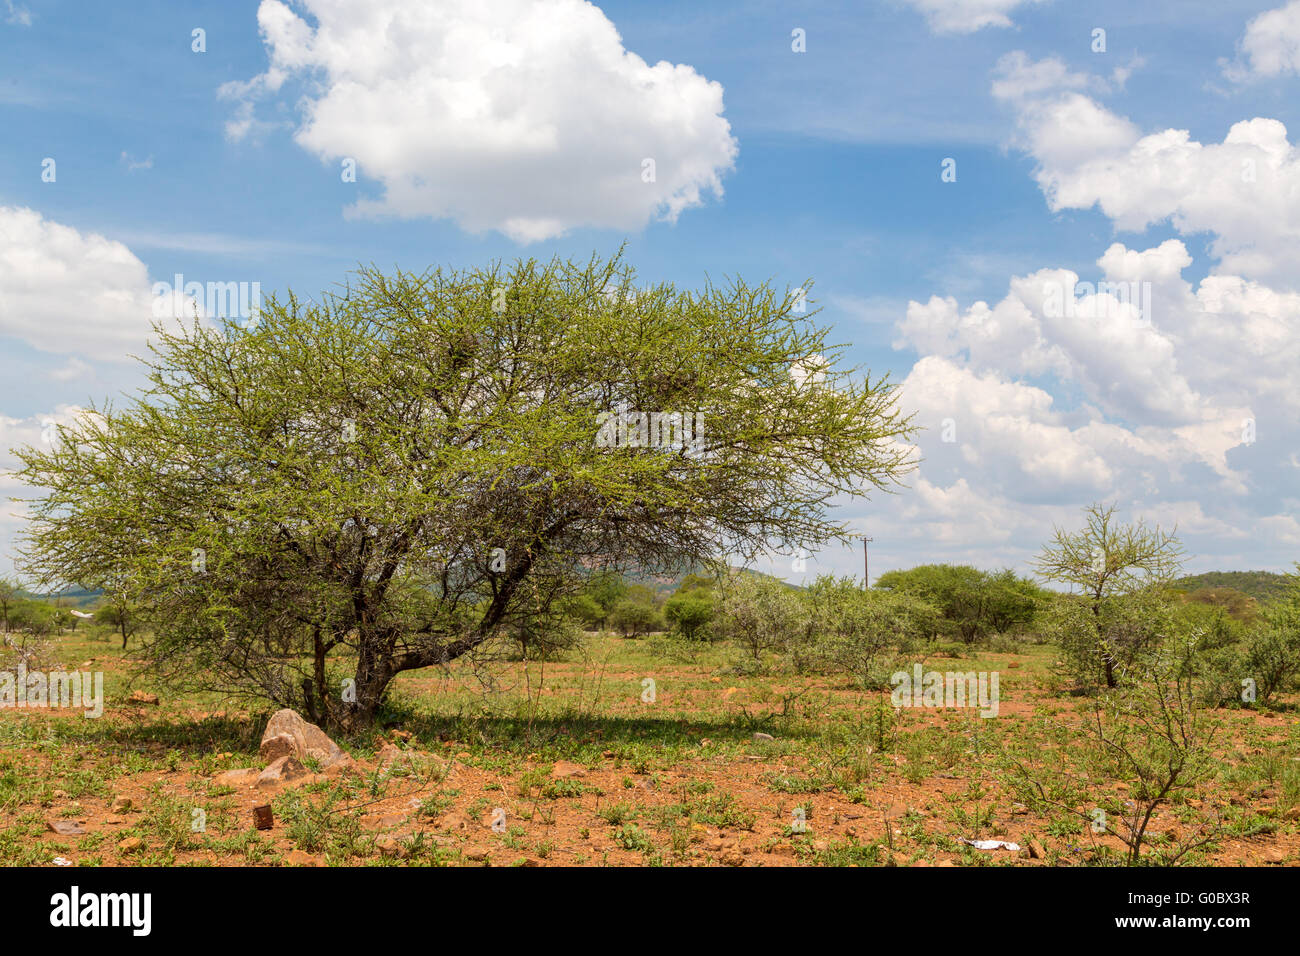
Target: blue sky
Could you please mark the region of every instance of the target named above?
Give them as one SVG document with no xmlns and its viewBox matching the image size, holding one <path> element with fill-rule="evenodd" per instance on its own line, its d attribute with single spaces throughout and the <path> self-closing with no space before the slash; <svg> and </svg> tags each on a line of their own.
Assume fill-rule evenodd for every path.
<svg viewBox="0 0 1300 956">
<path fill-rule="evenodd" d="M 360 261 L 407 268 L 611 252 L 621 244 L 644 278 L 698 286 L 706 275 L 816 283 L 815 301 L 854 361 L 891 374 L 927 431 L 917 445 L 926 462 L 899 495 L 847 506 L 843 514 L 873 536 L 873 572 L 935 559 L 1022 567 L 1054 523 L 1074 523 L 1081 505 L 1099 499 L 1184 530 L 1194 568 L 1285 568 L 1300 556 L 1296 483 L 1300 409 L 1286 382 L 1300 335 L 1295 247 L 1300 231 L 1300 165 L 1290 144 L 1300 126 L 1300 2 L 1067 3 L 1062 0 L 887 0 L 871 3 L 542 3 L 413 4 L 437 12 L 403 21 L 413 7 L 390 0 L 369 5 L 404 24 L 381 42 L 331 1 L 113 4 L 12 0 L 0 15 L 0 439 L 8 446 L 36 439 L 43 423 L 134 385 L 132 309 L 149 308 L 148 287 L 181 272 L 187 280 L 259 282 L 263 291 L 328 289 Z M 1044 317 L 1031 289 L 1061 269 L 1094 282 L 1113 243 L 1111 274 L 1154 286 L 1153 327 L 1133 330 L 1112 315 L 1089 333 Z M 581 166 L 606 179 L 623 143 L 663 155 L 662 195 L 718 181 L 668 222 L 637 198 L 594 212 L 566 171 Z M 527 242 L 503 223 L 541 195 L 558 224 Z M 476 70 L 485 52 L 449 37 L 483 36 L 508 63 L 505 96 Z M 471 99 L 486 89 L 488 118 L 467 127 L 441 95 L 449 85 Z M 509 135 L 530 125 L 559 144 L 529 167 Z M 809 570 L 857 571 L 857 553 L 829 549 Z M 1222 187 L 1223 168 L 1259 161 L 1250 190 Z M 341 182 L 339 156 L 362 155 L 357 183 Z M 0 567 L 20 517 L 0 518 Z M 388 198 L 382 215 L 355 215 L 352 204 Z M 1258 424 L 1258 439 L 1232 442 L 1247 417 Z M 1285 126 L 1253 125 L 1225 145 L 1233 125 L 1258 118 Z M 541 91 L 512 105 L 510 80 Z M 1136 140 L 1184 129 L 1187 143 Z M 941 161 L 956 159 L 956 182 L 940 181 Z M 670 180 L 686 167 L 707 170 L 690 183 Z M 680 66 L 671 77 L 646 70 L 660 61 Z M 768 568 L 798 580 L 787 556 Z M 1106 52 L 1091 50 L 1096 27 L 1106 29 Z M 56 181 L 41 181 L 44 159 L 56 160 Z M 804 30 L 807 52 L 792 51 L 792 30 Z M 205 52 L 191 50 L 193 29 L 204 29 Z M 1015 277 L 1030 291 L 1007 299 Z M 957 441 L 937 437 L 952 418 Z"/>
</svg>

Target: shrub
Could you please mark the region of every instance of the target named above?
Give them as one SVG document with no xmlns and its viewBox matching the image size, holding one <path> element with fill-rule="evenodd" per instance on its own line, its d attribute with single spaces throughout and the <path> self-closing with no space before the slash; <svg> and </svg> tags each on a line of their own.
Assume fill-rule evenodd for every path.
<svg viewBox="0 0 1300 956">
<path fill-rule="evenodd" d="M 714 599 L 698 590 L 684 594 L 675 595 L 667 601 L 664 608 L 664 615 L 667 621 L 684 637 L 691 639 L 706 637 L 708 625 L 715 615 Z"/>
<path fill-rule="evenodd" d="M 626 637 L 633 637 L 652 632 L 665 630 L 666 624 L 660 611 L 653 604 L 628 598 L 624 598 L 615 603 L 609 616 L 609 623 Z"/>
<path fill-rule="evenodd" d="M 1099 666 L 1106 687 L 1118 686 L 1121 668 L 1132 664 L 1135 656 L 1159 638 L 1161 627 L 1144 619 L 1141 609 L 1171 581 L 1180 567 L 1183 550 L 1175 537 L 1157 527 L 1148 529 L 1142 521 L 1126 526 L 1114 521 L 1116 507 L 1094 504 L 1085 509 L 1086 527 L 1075 534 L 1056 528 L 1053 541 L 1046 545 L 1034 563 L 1044 578 L 1081 590 L 1087 614 L 1080 614 L 1078 602 L 1057 603 L 1063 613 L 1053 622 L 1062 641 L 1065 657 L 1085 686 L 1092 683 L 1093 663 Z"/>
<path fill-rule="evenodd" d="M 762 575 L 741 573 L 733 576 L 723 587 L 716 613 L 716 629 L 719 634 L 743 647 L 757 660 L 764 650 L 785 650 L 803 633 L 802 625 L 803 611 L 797 592 L 784 582 Z"/>
</svg>

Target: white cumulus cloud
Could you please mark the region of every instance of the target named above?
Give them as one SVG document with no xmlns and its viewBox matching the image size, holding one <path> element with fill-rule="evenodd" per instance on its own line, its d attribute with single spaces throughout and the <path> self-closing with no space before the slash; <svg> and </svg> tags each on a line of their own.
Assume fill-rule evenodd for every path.
<svg viewBox="0 0 1300 956">
<path fill-rule="evenodd" d="M 379 0 L 360 5 L 340 0 L 299 0 L 294 9 L 279 0 L 262 0 L 257 19 L 270 58 L 267 71 L 248 81 L 225 84 L 220 93 L 239 104 L 226 132 L 234 139 L 264 127 L 250 107 L 257 98 L 280 94 L 291 79 L 303 82 L 296 142 L 331 165 L 354 159 L 361 179 L 380 183 L 382 196 L 359 199 L 349 210 L 353 215 L 449 218 L 473 233 L 495 229 L 520 242 L 545 240 L 582 225 L 634 231 L 655 218 L 670 220 L 722 190 L 721 176 L 732 167 L 739 148 L 723 115 L 723 88 L 686 65 L 661 61 L 652 65 L 624 47 L 616 28 L 598 8 L 582 0 L 466 0 L 422 4 Z"/>
<path fill-rule="evenodd" d="M 1265 12 L 1250 20 L 1238 45 L 1238 60 L 1224 65 L 1225 74 L 1231 79 L 1241 81 L 1254 77 L 1270 77 L 1300 72 L 1300 0 L 1293 0 L 1282 7 Z"/>
<path fill-rule="evenodd" d="M 1167 220 L 1182 234 L 1212 233 L 1212 250 L 1218 270 L 1296 288 L 1295 263 L 1300 256 L 1300 154 L 1288 139 L 1287 129 L 1279 120 L 1258 117 L 1234 123 L 1220 143 L 1194 141 L 1187 130 L 1172 128 L 1147 133 L 1078 90 L 1077 79 L 1053 65 L 1033 64 L 1019 52 L 1003 58 L 993 92 L 1016 109 L 1021 145 L 1037 162 L 1036 178 L 1052 210 L 1098 208 L 1121 229 L 1136 231 Z"/>
</svg>

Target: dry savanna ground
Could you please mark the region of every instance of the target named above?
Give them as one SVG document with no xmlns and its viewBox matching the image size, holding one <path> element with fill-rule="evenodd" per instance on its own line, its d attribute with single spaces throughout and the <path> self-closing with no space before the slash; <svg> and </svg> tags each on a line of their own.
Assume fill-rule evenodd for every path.
<svg viewBox="0 0 1300 956">
<path fill-rule="evenodd" d="M 1007 767 L 1067 768 L 1085 737 L 1091 702 L 1056 691 L 1049 676 L 1050 647 L 927 661 L 936 670 L 1000 672 L 1001 713 L 985 720 L 973 709 L 894 709 L 886 692 L 863 692 L 836 680 L 747 672 L 735 647 L 591 635 L 584 650 L 545 663 L 502 662 L 476 669 L 466 663 L 402 676 L 382 723 L 361 739 L 339 741 L 355 760 L 353 773 L 317 773 L 267 789 L 216 782 L 222 772 L 259 765 L 258 746 L 270 709 L 251 711 L 201 694 L 178 699 L 137 673 L 131 651 L 75 631 L 56 639 L 55 652 L 65 667 L 105 672 L 106 708 L 98 720 L 67 710 L 0 710 L 0 864 L 49 866 L 203 865 L 490 865 L 969 866 L 1116 865 L 1124 862 L 1121 840 L 1094 832 L 1087 815 L 1099 806 L 1123 814 L 1127 786 L 1083 771 L 1055 786 L 1060 808 L 1034 807 L 1016 787 Z M 1143 861 L 1161 862 L 1182 846 L 1210 838 L 1178 859 L 1181 864 L 1280 865 L 1300 863 L 1300 733 L 1293 708 L 1218 711 L 1213 778 L 1158 805 L 1149 829 Z M 252 808 L 271 803 L 274 827 L 255 829 Z M 1021 849 L 981 850 L 959 840 L 1014 841 Z M 130 702 L 132 692 L 158 695 L 158 704 Z"/>
</svg>

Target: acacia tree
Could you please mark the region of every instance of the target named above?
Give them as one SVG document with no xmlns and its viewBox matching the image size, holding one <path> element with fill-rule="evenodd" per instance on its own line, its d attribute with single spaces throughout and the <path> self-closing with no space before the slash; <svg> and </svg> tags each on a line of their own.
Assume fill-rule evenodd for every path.
<svg viewBox="0 0 1300 956">
<path fill-rule="evenodd" d="M 1183 551 L 1173 532 L 1147 527 L 1142 521 L 1125 525 L 1114 520 L 1116 506 L 1095 503 L 1086 508 L 1087 526 L 1077 533 L 1056 528 L 1052 539 L 1033 562 L 1038 572 L 1048 580 L 1078 588 L 1087 606 L 1083 615 L 1064 614 L 1066 630 L 1100 662 L 1106 686 L 1113 689 L 1118 683 L 1117 669 L 1160 638 L 1160 589 L 1179 573 Z"/>
<path fill-rule="evenodd" d="M 142 658 L 172 682 L 267 699 L 347 730 L 370 723 L 393 676 L 474 653 L 576 588 L 593 569 L 665 570 L 716 555 L 750 556 L 769 548 L 811 548 L 850 533 L 826 513 L 831 498 L 886 488 L 910 468 L 911 423 L 898 411 L 896 386 L 845 367 L 796 294 L 737 282 L 693 291 L 662 285 L 638 289 L 633 271 L 618 257 L 581 264 L 530 261 L 473 270 L 386 274 L 363 268 L 342 290 L 310 303 L 292 294 L 267 301 L 256 324 L 159 326 L 146 362 L 150 385 L 119 408 L 107 403 L 63 428 L 54 448 L 19 450 L 24 480 L 38 489 L 24 551 L 30 572 L 46 582 L 129 581 L 129 599 L 151 622 Z M 825 375 L 814 382 L 790 369 L 812 354 L 824 356 Z M 655 413 L 659 435 L 649 436 L 641 413 Z"/>
<path fill-rule="evenodd" d="M 120 587 L 105 590 L 103 601 L 96 612 L 96 616 L 101 622 L 114 628 L 122 638 L 122 649 L 126 649 L 130 637 L 138 631 L 139 623 L 137 611 L 131 602 L 129 591 Z"/>
</svg>

